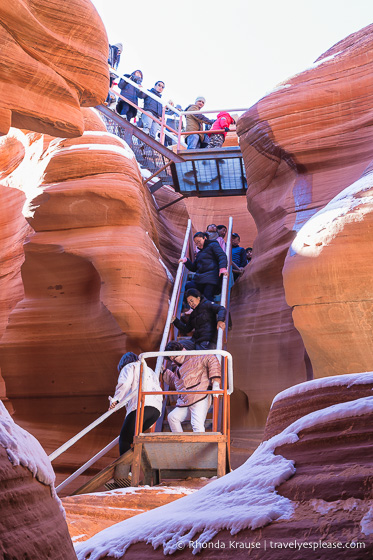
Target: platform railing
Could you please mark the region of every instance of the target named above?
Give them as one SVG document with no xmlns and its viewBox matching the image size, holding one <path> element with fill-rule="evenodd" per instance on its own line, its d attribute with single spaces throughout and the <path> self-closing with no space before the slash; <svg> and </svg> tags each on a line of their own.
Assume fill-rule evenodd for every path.
<svg viewBox="0 0 373 560">
<path fill-rule="evenodd" d="M 121 76 L 122 79 L 140 91 L 153 99 L 162 105 L 162 115 L 160 120 L 132 102 L 128 100 L 118 92 L 112 88 L 109 91 L 113 94 L 143 113 L 150 117 L 152 120 L 160 125 L 160 143 L 164 144 L 165 135 L 174 140 L 177 146 L 177 150 L 188 147 L 181 137 L 188 136 L 192 134 L 201 134 L 205 133 L 209 134 L 209 130 L 184 131 L 182 130 L 183 124 L 183 117 L 188 115 L 209 114 L 217 114 L 222 111 L 227 112 L 236 112 L 241 113 L 245 112 L 250 108 L 240 108 L 218 109 L 191 111 L 180 111 L 168 103 L 163 104 L 161 98 L 155 95 L 148 90 L 145 90 L 143 86 L 136 83 L 125 76 Z M 167 116 L 165 111 L 169 109 L 180 118 L 177 131 L 168 125 L 166 123 Z M 215 129 L 212 133 L 214 134 L 225 133 L 225 129 Z"/>
<path fill-rule="evenodd" d="M 143 422 L 145 403 L 145 397 L 148 395 L 162 394 L 163 395 L 177 395 L 186 393 L 191 394 L 222 395 L 223 399 L 223 413 L 221 431 L 222 434 L 228 436 L 229 432 L 229 397 L 233 390 L 233 360 L 231 354 L 225 350 L 217 349 L 211 350 L 188 350 L 178 351 L 174 350 L 159 352 L 150 352 L 142 353 L 139 357 L 141 361 L 139 382 L 137 407 L 135 429 L 135 436 L 139 435 Z M 173 356 L 197 356 L 214 355 L 219 356 L 223 359 L 221 375 L 222 385 L 222 389 L 218 390 L 194 391 L 162 391 L 154 392 L 144 391 L 143 386 L 143 372 L 147 366 L 146 359 L 155 357 L 163 359 L 172 355 Z M 218 421 L 217 416 L 218 407 L 213 407 L 213 428 L 217 428 Z"/>
</svg>

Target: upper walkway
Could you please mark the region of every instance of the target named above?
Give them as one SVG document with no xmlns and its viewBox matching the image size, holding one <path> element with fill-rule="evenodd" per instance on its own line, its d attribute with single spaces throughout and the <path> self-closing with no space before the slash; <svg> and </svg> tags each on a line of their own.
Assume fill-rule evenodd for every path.
<svg viewBox="0 0 373 560">
<path fill-rule="evenodd" d="M 153 138 L 118 114 L 115 110 L 103 105 L 97 107 L 104 119 L 108 130 L 124 139 L 133 150 L 137 160 L 141 166 L 149 170 L 153 176 L 157 178 L 157 184 L 150 187 L 151 192 L 155 192 L 161 185 L 170 185 L 184 197 L 196 196 L 205 197 L 244 195 L 247 188 L 246 175 L 241 152 L 239 145 L 219 148 L 188 150 L 184 140 L 188 134 L 198 133 L 202 131 L 191 131 L 187 133 L 182 130 L 183 117 L 186 115 L 202 113 L 202 111 L 179 111 L 174 107 L 168 104 L 163 105 L 162 119 L 158 119 L 153 115 L 123 97 L 111 88 L 110 92 L 133 106 L 140 114 L 144 113 L 159 124 L 160 131 L 159 140 Z M 169 127 L 166 122 L 168 109 L 171 109 L 177 118 L 178 130 Z M 123 78 L 130 84 L 143 91 L 138 85 L 127 78 Z M 160 99 L 147 90 L 146 94 L 160 102 Z M 164 146 L 166 136 L 172 143 L 171 147 Z M 244 112 L 248 109 L 230 109 L 226 111 Z M 217 113 L 220 110 L 203 111 L 204 114 Z"/>
</svg>

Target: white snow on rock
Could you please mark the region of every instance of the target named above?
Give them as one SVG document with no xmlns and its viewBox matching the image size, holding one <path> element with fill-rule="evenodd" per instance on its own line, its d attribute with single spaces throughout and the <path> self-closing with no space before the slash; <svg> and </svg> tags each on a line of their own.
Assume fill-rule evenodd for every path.
<svg viewBox="0 0 373 560">
<path fill-rule="evenodd" d="M 319 514 L 324 515 L 331 511 L 343 510 L 344 511 L 352 511 L 357 508 L 364 503 L 361 499 L 349 498 L 346 500 L 338 500 L 329 502 L 321 499 L 314 499 L 309 502 L 310 506 Z"/>
<path fill-rule="evenodd" d="M 274 455 L 274 451 L 278 446 L 289 443 L 294 443 L 299 439 L 297 434 L 304 429 L 341 418 L 373 413 L 373 397 L 367 397 L 357 400 L 339 404 L 311 413 L 296 421 L 279 434 L 261 444 L 249 459 L 241 467 L 206 486 L 197 492 L 156 509 L 134 517 L 104 530 L 83 543 L 78 543 L 75 548 L 79 560 L 98 560 L 106 555 L 121 557 L 130 545 L 140 541 L 150 544 L 155 548 L 162 545 L 165 554 L 171 554 L 177 550 L 177 544 L 183 543 L 187 546 L 190 540 L 201 543 L 209 542 L 220 530 L 228 529 L 233 535 L 246 528 L 254 529 L 265 526 L 276 519 L 290 519 L 297 504 L 276 493 L 275 488 L 296 473 L 293 462 L 279 455 Z M 194 555 L 199 549 L 198 545 L 193 550 Z"/>
<path fill-rule="evenodd" d="M 373 187 L 373 172 L 365 174 L 358 180 L 345 189 L 336 196 L 323 208 L 311 217 L 298 232 L 291 246 L 292 254 L 296 253 L 308 257 L 317 257 L 322 251 L 324 247 L 329 245 L 332 240 L 345 228 L 346 224 L 364 220 L 365 215 L 373 211 L 373 194 L 370 192 Z"/>
<path fill-rule="evenodd" d="M 55 475 L 50 460 L 42 447 L 36 438 L 15 423 L 3 404 L 0 400 L 0 444 L 6 451 L 10 462 L 15 466 L 21 465 L 25 467 L 42 483 L 51 487 L 51 494 L 57 501 L 62 512 L 65 516 L 65 512 L 61 502 L 56 493 L 54 485 Z"/>
<path fill-rule="evenodd" d="M 361 528 L 361 532 L 367 536 L 373 534 L 373 505 L 372 505 L 366 514 L 365 514 L 360 523 Z"/>
<path fill-rule="evenodd" d="M 373 383 L 373 372 L 361 372 L 363 373 L 337 375 L 313 380 L 295 385 L 277 394 L 273 400 L 271 407 L 273 407 L 274 403 L 280 400 L 298 395 L 305 392 L 326 387 L 335 386 L 346 386 L 348 388 L 356 384 L 368 384 Z"/>
</svg>

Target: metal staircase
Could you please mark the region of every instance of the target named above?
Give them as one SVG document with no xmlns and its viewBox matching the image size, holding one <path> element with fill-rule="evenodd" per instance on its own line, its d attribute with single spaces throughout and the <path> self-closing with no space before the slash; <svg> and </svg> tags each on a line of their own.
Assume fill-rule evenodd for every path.
<svg viewBox="0 0 373 560">
<path fill-rule="evenodd" d="M 143 130 L 132 124 L 124 118 L 106 106 L 100 105 L 95 108 L 100 112 L 103 119 L 109 132 L 118 136 L 124 140 L 134 152 L 137 162 L 143 167 L 150 171 L 152 175 L 157 173 L 157 179 L 162 182 L 158 184 L 158 188 L 163 185 L 168 185 L 173 186 L 173 179 L 170 167 L 172 163 L 180 163 L 185 162 L 183 158 L 162 144 L 143 132 Z"/>
<path fill-rule="evenodd" d="M 227 338 L 227 328 L 224 332 L 219 328 L 216 350 L 205 350 L 182 352 L 173 351 L 172 355 L 199 355 L 212 354 L 218 356 L 222 366 L 222 389 L 216 392 L 221 398 L 213 400 L 214 405 L 210 411 L 210 418 L 208 425 L 211 431 L 198 434 L 191 432 L 180 434 L 163 431 L 163 417 L 159 419 L 152 433 L 142 434 L 140 429 L 146 393 L 141 390 L 141 381 L 139 386 L 134 448 L 114 461 L 73 493 L 78 494 L 96 491 L 112 478 L 118 465 L 132 464 L 132 485 L 138 485 L 142 475 L 144 484 L 158 483 L 162 476 L 172 477 L 172 471 L 176 472 L 177 477 L 193 476 L 221 476 L 230 470 L 230 444 L 229 397 L 233 389 L 233 368 L 231 355 L 224 350 Z M 172 316 L 180 313 L 187 275 L 187 271 L 183 263 L 179 263 L 175 279 L 174 286 L 159 352 L 145 353 L 140 355 L 142 372 L 146 364 L 145 359 L 157 357 L 155 371 L 159 376 L 164 359 L 168 354 L 164 350 L 168 341 L 178 336 L 171 323 Z M 123 403 L 108 411 L 51 454 L 49 458 L 53 461 L 93 429 L 123 407 Z M 59 485 L 56 489 L 58 493 L 117 445 L 119 438 L 117 437 Z M 229 277 L 223 277 L 220 304 L 226 307 L 228 319 L 230 290 L 232 283 L 232 272 Z M 189 219 L 181 254 L 181 259 L 192 252 L 191 222 Z M 227 250 L 228 268 L 231 272 L 231 237 L 233 222 L 229 217 Z M 176 391 L 169 392 L 166 387 L 163 393 L 166 397 L 171 394 L 176 395 Z M 164 399 L 163 416 L 167 406 L 167 398 Z M 212 390 L 203 393 L 213 394 Z"/>
</svg>

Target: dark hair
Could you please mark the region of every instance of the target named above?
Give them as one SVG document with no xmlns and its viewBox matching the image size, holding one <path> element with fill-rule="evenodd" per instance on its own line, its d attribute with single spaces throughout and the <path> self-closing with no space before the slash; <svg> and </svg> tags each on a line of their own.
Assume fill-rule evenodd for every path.
<svg viewBox="0 0 373 560">
<path fill-rule="evenodd" d="M 119 373 L 122 369 L 122 368 L 129 364 L 133 362 L 139 361 L 139 356 L 132 352 L 126 352 L 121 358 L 118 364 L 118 371 Z"/>
<path fill-rule="evenodd" d="M 155 84 L 156 87 L 158 84 L 163 84 L 164 87 L 165 85 L 165 84 L 162 80 L 158 80 Z"/>
<path fill-rule="evenodd" d="M 193 239 L 197 237 L 202 237 L 200 238 L 208 239 L 208 236 L 206 232 L 202 232 L 200 231 L 194 234 Z"/>
<path fill-rule="evenodd" d="M 197 289 L 191 288 L 187 290 L 186 294 L 186 298 L 190 297 L 191 296 L 197 298 L 202 298 L 202 295 Z"/>
<path fill-rule="evenodd" d="M 248 247 L 244 250 L 246 251 L 251 250 L 252 251 L 253 250 L 252 247 Z"/>
<path fill-rule="evenodd" d="M 180 342 L 176 341 L 171 341 L 169 342 L 168 342 L 165 348 L 165 351 L 182 351 L 184 347 L 183 346 Z"/>
<path fill-rule="evenodd" d="M 232 233 L 232 237 L 236 237 L 235 238 L 237 237 L 240 238 L 239 234 L 235 233 Z"/>
<path fill-rule="evenodd" d="M 227 226 L 223 225 L 218 225 L 217 228 L 217 230 L 224 229 L 222 228 L 228 229 Z"/>
</svg>

